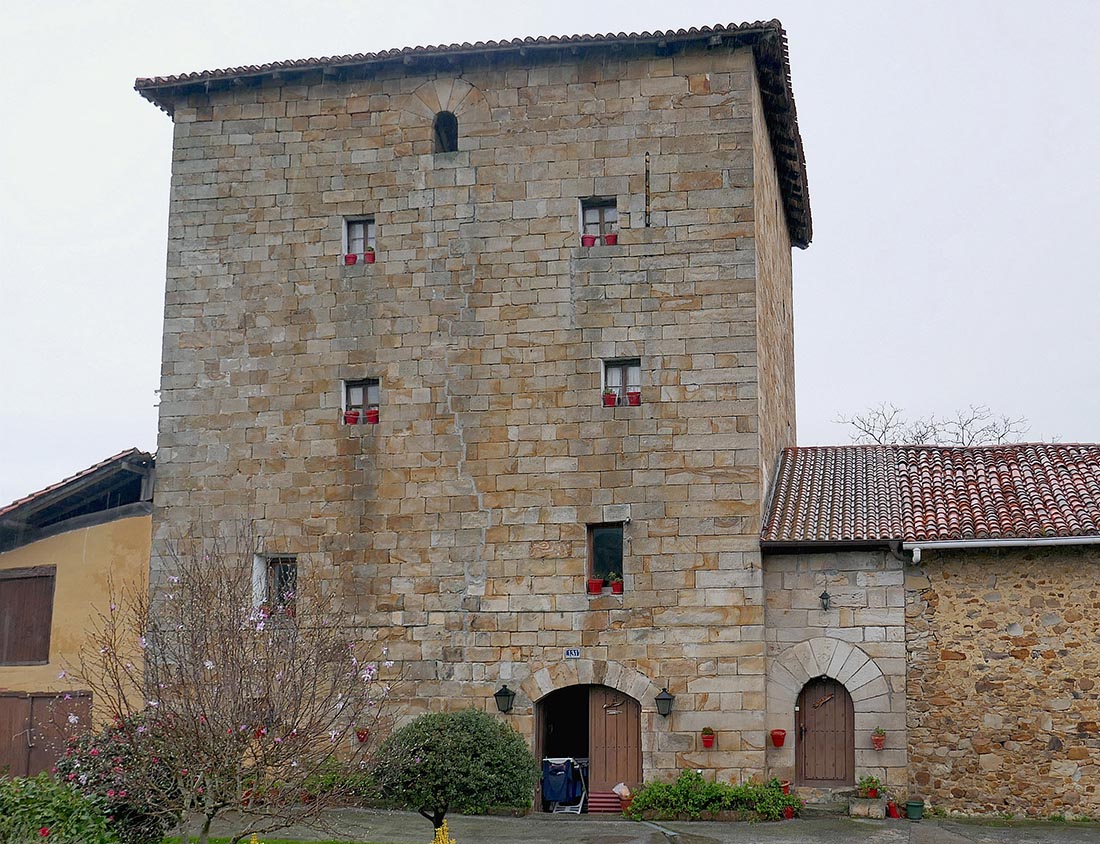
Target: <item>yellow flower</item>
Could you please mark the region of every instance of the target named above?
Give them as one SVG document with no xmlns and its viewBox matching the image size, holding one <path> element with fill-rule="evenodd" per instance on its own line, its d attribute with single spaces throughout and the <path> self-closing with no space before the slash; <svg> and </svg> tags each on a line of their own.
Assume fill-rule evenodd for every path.
<svg viewBox="0 0 1100 844">
<path fill-rule="evenodd" d="M 435 832 L 435 836 L 430 844 L 458 844 L 454 838 L 450 837 L 446 820 L 444 820 L 439 828 Z"/>
</svg>

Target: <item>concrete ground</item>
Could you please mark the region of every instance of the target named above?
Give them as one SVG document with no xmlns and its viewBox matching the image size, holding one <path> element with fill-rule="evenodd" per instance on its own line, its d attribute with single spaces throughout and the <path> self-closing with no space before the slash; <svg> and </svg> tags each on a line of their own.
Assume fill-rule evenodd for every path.
<svg viewBox="0 0 1100 844">
<path fill-rule="evenodd" d="M 877 821 L 836 818 L 798 819 L 773 823 L 662 822 L 640 823 L 613 817 L 534 814 L 523 818 L 475 817 L 456 816 L 447 818 L 450 831 L 459 844 L 879 844 L 1097 844 L 1100 840 L 1100 824 L 1069 824 L 1025 822 L 988 825 L 948 820 L 926 819 L 916 823 L 904 820 Z M 264 838 L 311 840 L 337 839 L 384 844 L 426 844 L 432 837 L 432 825 L 416 813 L 334 810 L 327 815 L 330 828 L 327 832 L 296 829 L 286 830 Z M 228 827 L 215 825 L 214 835 L 225 835 Z"/>
</svg>

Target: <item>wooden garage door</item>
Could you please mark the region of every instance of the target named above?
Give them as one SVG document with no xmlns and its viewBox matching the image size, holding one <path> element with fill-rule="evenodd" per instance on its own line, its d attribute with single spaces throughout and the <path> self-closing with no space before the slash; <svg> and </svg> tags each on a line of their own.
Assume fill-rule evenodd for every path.
<svg viewBox="0 0 1100 844">
<path fill-rule="evenodd" d="M 855 765 L 854 742 L 854 711 L 851 696 L 842 684 L 830 678 L 819 678 L 809 682 L 799 695 L 796 719 L 798 725 L 796 753 L 798 784 L 816 787 L 840 787 L 854 784 Z"/>
<path fill-rule="evenodd" d="M 610 792 L 617 783 L 624 782 L 633 789 L 640 785 L 642 774 L 641 756 L 640 703 L 629 696 L 605 686 L 591 686 L 589 692 L 589 731 L 590 776 L 589 788 L 590 792 Z"/>
<path fill-rule="evenodd" d="M 74 692 L 58 694 L 17 693 L 0 693 L 0 775 L 6 771 L 10 776 L 32 776 L 51 769 L 65 749 L 68 737 L 91 726 L 91 695 L 87 692 Z M 75 716 L 76 722 L 70 722 L 70 716 Z"/>
</svg>

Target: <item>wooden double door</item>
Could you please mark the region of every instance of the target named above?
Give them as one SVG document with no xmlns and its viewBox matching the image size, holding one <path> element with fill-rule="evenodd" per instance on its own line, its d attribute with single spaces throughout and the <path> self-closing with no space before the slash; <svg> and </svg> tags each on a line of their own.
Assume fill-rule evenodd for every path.
<svg viewBox="0 0 1100 844">
<path fill-rule="evenodd" d="M 830 788 L 852 785 L 855 781 L 854 726 L 854 709 L 851 696 L 842 684 L 830 678 L 818 678 L 806 684 L 798 698 L 796 713 L 796 775 L 798 784 L 811 787 Z"/>
<path fill-rule="evenodd" d="M 537 752 L 540 757 L 571 757 L 589 760 L 588 787 L 590 792 L 608 792 L 621 781 L 634 789 L 642 783 L 641 708 L 638 701 L 626 694 L 602 685 L 578 685 L 553 692 L 540 701 L 537 708 Z"/>
<path fill-rule="evenodd" d="M 92 698 L 90 692 L 46 693 L 0 692 L 0 775 L 17 776 L 32 776 L 51 769 L 65 750 L 68 737 L 90 726 Z M 70 716 L 76 717 L 76 722 L 70 721 Z"/>
</svg>

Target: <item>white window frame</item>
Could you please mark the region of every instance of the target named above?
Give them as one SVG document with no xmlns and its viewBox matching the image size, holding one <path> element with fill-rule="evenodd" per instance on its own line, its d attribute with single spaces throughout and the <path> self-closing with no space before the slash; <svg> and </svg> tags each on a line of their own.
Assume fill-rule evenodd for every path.
<svg viewBox="0 0 1100 844">
<path fill-rule="evenodd" d="M 591 197 L 580 200 L 580 230 L 582 235 L 593 235 L 599 237 L 609 234 L 617 234 L 619 230 L 619 217 L 617 207 L 617 197 Z"/>
</svg>

